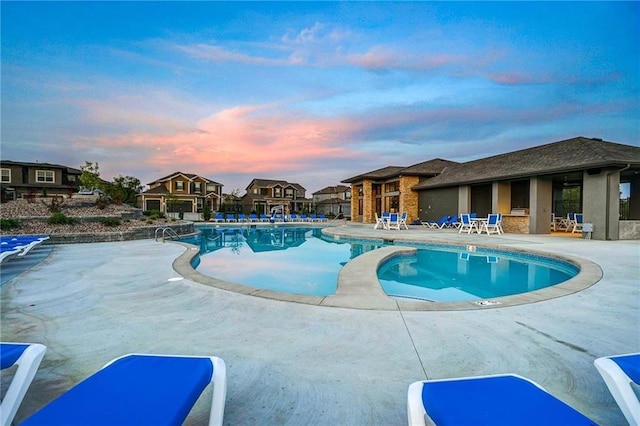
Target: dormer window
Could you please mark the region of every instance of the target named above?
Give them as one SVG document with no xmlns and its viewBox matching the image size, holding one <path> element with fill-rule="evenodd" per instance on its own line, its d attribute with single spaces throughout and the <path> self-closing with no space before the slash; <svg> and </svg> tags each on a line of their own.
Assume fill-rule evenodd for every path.
<svg viewBox="0 0 640 426">
<path fill-rule="evenodd" d="M 175 187 L 176 191 L 184 191 L 184 181 L 176 181 L 175 183 Z"/>
<path fill-rule="evenodd" d="M 281 197 L 282 192 L 280 187 L 275 187 L 274 190 L 274 197 Z"/>
<path fill-rule="evenodd" d="M 199 182 L 194 182 L 194 192 L 197 193 L 201 193 L 201 183 Z"/>
</svg>

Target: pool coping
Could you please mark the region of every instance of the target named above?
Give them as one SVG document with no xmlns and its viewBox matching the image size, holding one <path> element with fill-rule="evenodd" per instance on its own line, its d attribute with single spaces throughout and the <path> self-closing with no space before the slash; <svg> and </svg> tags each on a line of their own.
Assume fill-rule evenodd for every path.
<svg viewBox="0 0 640 426">
<path fill-rule="evenodd" d="M 393 257 L 415 253 L 417 247 L 401 246 L 402 242 L 409 244 L 432 244 L 458 246 L 466 246 L 467 244 L 437 240 L 404 238 L 396 235 L 393 240 L 395 245 L 383 247 L 363 254 L 349 261 L 339 272 L 337 291 L 331 296 L 311 296 L 282 293 L 248 286 L 219 279 L 202 274 L 191 266 L 192 259 L 199 254 L 199 249 L 194 245 L 176 241 L 171 242 L 184 246 L 186 251 L 173 261 L 173 269 L 182 276 L 198 283 L 237 293 L 282 301 L 329 307 L 366 310 L 401 311 L 451 311 L 493 309 L 534 303 L 558 298 L 579 292 L 599 282 L 603 276 L 602 268 L 595 263 L 583 258 L 529 249 L 521 249 L 502 245 L 479 242 L 474 246 L 509 252 L 529 254 L 565 261 L 578 267 L 580 271 L 576 276 L 564 282 L 550 287 L 516 295 L 480 300 L 460 302 L 433 302 L 421 300 L 391 297 L 384 293 L 377 277 L 377 270 L 385 261 Z M 323 234 L 329 235 L 338 240 L 342 238 L 375 241 L 381 238 L 369 238 L 344 232 L 344 228 L 330 227 L 322 229 Z"/>
</svg>

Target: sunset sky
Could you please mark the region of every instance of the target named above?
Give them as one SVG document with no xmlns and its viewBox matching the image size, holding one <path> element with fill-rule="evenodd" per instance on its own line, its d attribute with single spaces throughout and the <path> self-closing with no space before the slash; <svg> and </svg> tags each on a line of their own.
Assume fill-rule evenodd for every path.
<svg viewBox="0 0 640 426">
<path fill-rule="evenodd" d="M 465 161 L 578 136 L 594 137 L 640 146 L 640 2 L 473 2 L 316 2 L 1 2 L 2 93 L 1 156 L 3 160 L 56 163 L 78 168 L 86 161 L 98 162 L 102 178 L 110 180 L 119 175 L 137 177 L 145 184 L 175 171 L 198 174 L 223 184 L 223 192 L 243 191 L 253 178 L 281 179 L 301 184 L 311 193 L 350 177 L 388 165 L 407 166 L 434 158 Z"/>
</svg>

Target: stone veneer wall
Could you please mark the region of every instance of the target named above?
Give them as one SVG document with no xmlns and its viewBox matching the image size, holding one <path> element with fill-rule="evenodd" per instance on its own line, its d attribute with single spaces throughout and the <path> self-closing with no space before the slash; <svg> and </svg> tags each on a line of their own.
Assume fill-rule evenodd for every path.
<svg viewBox="0 0 640 426">
<path fill-rule="evenodd" d="M 411 223 L 416 219 L 418 219 L 418 212 L 419 198 L 418 193 L 413 191 L 411 188 L 419 183 L 419 177 L 415 176 L 400 176 L 399 187 L 400 196 L 399 209 L 400 209 L 399 213 L 407 212 L 407 223 Z"/>
<path fill-rule="evenodd" d="M 363 202 L 362 223 L 375 223 L 375 215 L 373 195 L 372 181 L 366 178 L 363 182 Z"/>
<path fill-rule="evenodd" d="M 43 243 L 46 244 L 88 243 L 105 242 L 126 241 L 144 239 L 150 239 L 155 237 L 155 229 L 167 227 L 173 229 L 179 235 L 186 235 L 195 233 L 194 227 L 193 223 L 184 223 L 162 226 L 155 225 L 136 228 L 130 231 L 116 232 L 94 233 L 62 234 L 51 234 L 49 239 Z"/>
<path fill-rule="evenodd" d="M 502 226 L 505 233 L 510 233 L 529 234 L 529 228 L 530 216 L 521 216 L 503 215 L 502 222 Z"/>
<path fill-rule="evenodd" d="M 620 220 L 619 223 L 619 240 L 640 240 L 640 221 L 636 220 Z"/>
</svg>

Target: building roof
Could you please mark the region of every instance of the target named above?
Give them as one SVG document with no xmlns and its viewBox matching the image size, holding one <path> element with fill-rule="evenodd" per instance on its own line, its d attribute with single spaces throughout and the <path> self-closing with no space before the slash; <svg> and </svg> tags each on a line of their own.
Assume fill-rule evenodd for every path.
<svg viewBox="0 0 640 426">
<path fill-rule="evenodd" d="M 81 170 L 63 165 L 54 164 L 50 163 L 32 162 L 22 162 L 7 160 L 0 160 L 0 164 L 4 166 L 15 166 L 38 167 L 53 168 L 62 169 L 66 169 L 67 173 L 72 174 L 81 174 L 82 172 Z"/>
<path fill-rule="evenodd" d="M 407 167 L 401 171 L 400 175 L 414 175 L 425 176 L 430 175 L 434 176 L 439 174 L 449 167 L 460 164 L 460 163 L 453 161 L 437 158 Z"/>
<path fill-rule="evenodd" d="M 460 163 L 444 159 L 436 158 L 406 167 L 396 166 L 390 166 L 366 173 L 350 178 L 346 179 L 340 182 L 347 183 L 352 183 L 361 181 L 365 179 L 378 180 L 384 180 L 402 176 L 427 176 L 429 177 L 437 175 L 443 172 L 449 166 L 460 164 Z"/>
<path fill-rule="evenodd" d="M 321 205 L 322 205 L 329 204 L 327 205 L 336 204 L 350 204 L 352 200 L 347 200 L 339 198 L 331 198 L 329 199 L 323 200 L 316 203 L 316 204 Z"/>
<path fill-rule="evenodd" d="M 254 178 L 246 188 L 247 189 L 254 185 L 260 187 L 268 188 L 276 186 L 283 186 L 281 187 L 291 186 L 300 191 L 306 192 L 306 188 L 297 183 L 291 183 L 284 180 L 263 179 L 259 178 Z"/>
<path fill-rule="evenodd" d="M 144 195 L 153 194 L 168 194 L 169 192 L 165 186 L 161 185 L 155 187 L 148 190 L 144 191 L 138 195 L 146 194 Z"/>
<path fill-rule="evenodd" d="M 352 177 L 341 181 L 343 183 L 352 183 L 368 179 L 374 180 L 387 179 L 394 177 L 399 176 L 401 171 L 407 167 L 401 166 L 388 166 L 383 168 L 379 169 Z"/>
<path fill-rule="evenodd" d="M 520 178 L 581 170 L 595 169 L 603 167 L 623 166 L 629 164 L 640 165 L 640 147 L 613 143 L 594 138 L 578 137 L 574 138 L 507 153 L 463 163 L 453 164 L 448 167 L 440 174 L 413 187 L 414 190 L 493 181 L 498 180 Z"/>
<path fill-rule="evenodd" d="M 313 193 L 312 195 L 316 195 L 333 194 L 343 193 L 350 190 L 350 187 L 343 185 L 337 185 L 335 186 L 329 186 L 322 189 Z"/>
<path fill-rule="evenodd" d="M 184 176 L 186 178 L 191 181 L 197 178 L 199 178 L 207 182 L 207 183 L 211 183 L 217 185 L 224 186 L 220 183 L 216 182 L 212 180 L 196 174 L 186 173 L 181 172 L 177 171 L 159 179 L 152 181 L 146 185 L 151 185 L 155 183 L 168 181 L 180 175 Z"/>
</svg>

